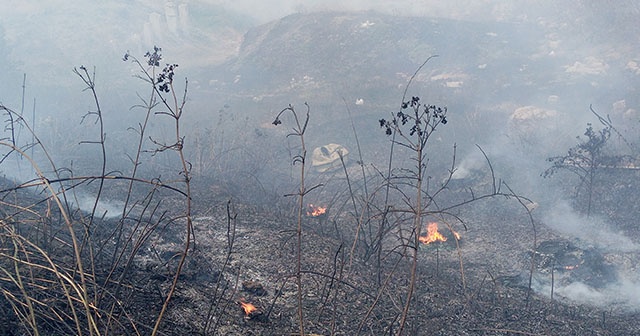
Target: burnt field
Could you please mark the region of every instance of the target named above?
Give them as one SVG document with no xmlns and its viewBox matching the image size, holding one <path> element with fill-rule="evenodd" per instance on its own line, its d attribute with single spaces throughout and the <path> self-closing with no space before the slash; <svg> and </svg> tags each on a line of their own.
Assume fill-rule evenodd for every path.
<svg viewBox="0 0 640 336">
<path fill-rule="evenodd" d="M 376 235 L 365 223 L 360 229 L 360 238 L 354 242 L 358 220 L 347 206 L 349 198 L 336 197 L 343 182 L 336 179 L 318 190 L 313 202 L 326 211 L 316 215 L 305 205 L 300 248 L 300 294 L 296 280 L 296 205 L 294 201 L 274 200 L 273 207 L 243 204 L 215 186 L 194 190 L 193 238 L 157 334 L 190 334 L 217 335 L 298 335 L 301 309 L 306 335 L 369 335 L 396 334 L 411 281 L 416 281 L 404 334 L 419 335 L 632 335 L 638 332 L 636 304 L 622 285 L 637 268 L 638 251 L 612 251 L 556 232 L 537 219 L 535 236 L 526 212 L 517 202 L 491 198 L 467 207 L 456 215 L 462 220 L 448 228 L 442 218 L 427 219 L 416 249 L 418 262 L 412 279 L 410 234 L 397 223 L 386 235 L 379 251 L 366 242 Z M 114 230 L 119 227 L 117 217 L 96 219 L 90 238 L 85 238 L 87 214 L 77 211 L 69 213 L 79 236 L 87 241 L 79 259 L 88 266 L 85 271 L 89 316 L 82 306 L 82 278 L 73 257 L 73 239 L 61 221 L 60 212 L 47 207 L 47 198 L 19 191 L 5 192 L 2 261 L 2 335 L 22 335 L 34 330 L 47 334 L 89 333 L 93 324 L 99 333 L 150 334 L 176 276 L 185 244 L 187 219 L 174 212 L 184 204 L 184 199 L 160 190 L 139 213 L 130 215 L 132 223 L 122 229 L 120 248 Z M 426 227 L 428 223 L 439 223 L 437 229 Z M 381 215 L 372 208 L 372 218 Z M 33 218 L 36 213 L 52 215 Z M 7 181 L 2 188 L 12 189 Z"/>
<path fill-rule="evenodd" d="M 127 52 L 122 59 L 142 88 L 136 87 L 137 102 L 125 114 L 107 114 L 94 71 L 81 66 L 72 71 L 84 94 L 76 103 L 86 111 L 60 120 L 46 119 L 46 138 L 16 109 L 0 104 L 5 123 L 5 137 L 0 140 L 0 166 L 5 176 L 0 182 L 0 335 L 491 335 L 637 335 L 640 298 L 639 260 L 637 135 L 629 122 L 636 111 L 620 99 L 610 116 L 591 107 L 578 118 L 559 112 L 573 104 L 545 91 L 542 105 L 498 99 L 471 106 L 472 94 L 448 107 L 433 98 L 461 92 L 468 77 L 484 84 L 484 76 L 438 70 L 421 76 L 434 60 L 430 57 L 413 72 L 374 77 L 386 82 L 374 96 L 341 101 L 326 92 L 343 94 L 330 77 L 319 84 L 308 74 L 296 80 L 279 73 L 280 94 L 234 91 L 241 74 L 261 77 L 252 66 L 228 66 L 227 80 L 189 94 L 189 80 L 179 78 L 178 65 L 164 61 L 161 48 L 155 47 L 139 58 Z M 298 87 L 319 103 L 282 104 L 282 100 Z M 526 97 L 530 83 L 516 89 L 501 81 L 512 77 L 504 75 L 498 86 Z M 210 98 L 231 96 L 215 113 Z M 284 20 L 306 23 L 304 15 Z M 264 55 L 250 53 L 250 59 L 265 60 Z M 280 55 L 270 42 L 268 54 Z M 278 64 L 287 67 L 288 58 L 281 57 Z M 334 20 L 326 12 L 317 17 Z M 248 40 L 262 44 L 263 37 Z"/>
<path fill-rule="evenodd" d="M 444 126 L 447 112 L 414 99 L 403 106 L 397 120 L 380 122 L 381 131 L 398 138 L 390 143 L 404 147 L 385 171 L 380 163 L 363 164 L 357 153 L 338 145 L 306 149 L 307 109 L 290 106 L 274 116 L 274 125 L 291 123 L 289 136 L 300 142 L 289 150 L 285 165 L 290 174 L 280 190 L 269 191 L 252 180 L 213 179 L 204 175 L 193 175 L 188 159 L 183 159 L 180 132 L 174 144 L 155 141 L 156 155 L 171 152 L 178 157 L 173 179 L 143 178 L 149 172 L 99 170 L 97 174 L 80 174 L 66 168 L 37 169 L 35 179 L 3 180 L 0 263 L 2 335 L 42 334 L 223 335 L 637 335 L 637 246 L 633 212 L 637 173 L 631 166 L 597 169 L 599 179 L 590 184 L 592 216 L 586 216 L 584 189 L 577 191 L 569 178 L 559 181 L 557 191 L 576 195 L 571 204 L 543 198 L 535 200 L 516 193 L 496 172 L 486 153 L 485 166 L 460 174 L 455 164 L 436 179 L 421 169 L 440 166 L 428 161 L 427 145 L 436 128 Z M 170 120 L 180 123 L 180 104 L 168 113 Z M 577 220 L 582 234 L 567 228 Z"/>
</svg>

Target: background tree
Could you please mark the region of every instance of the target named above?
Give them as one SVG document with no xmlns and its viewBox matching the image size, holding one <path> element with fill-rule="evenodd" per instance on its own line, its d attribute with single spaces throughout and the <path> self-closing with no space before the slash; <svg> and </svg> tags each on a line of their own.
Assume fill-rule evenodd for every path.
<svg viewBox="0 0 640 336">
<path fill-rule="evenodd" d="M 612 129 L 610 125 L 605 125 L 605 127 L 599 130 L 594 130 L 593 125 L 588 123 L 584 135 L 586 138 L 577 137 L 579 143 L 575 146 L 570 148 L 566 155 L 550 157 L 546 160 L 551 163 L 551 167 L 544 171 L 542 177 L 550 177 L 557 172 L 561 170 L 565 170 L 578 176 L 579 180 L 575 195 L 576 199 L 583 188 L 586 194 L 586 210 L 587 216 L 590 216 L 593 208 L 593 199 L 594 185 L 599 168 L 610 166 L 614 166 L 619 163 L 622 157 L 607 155 L 605 148 L 607 142 L 610 138 Z"/>
</svg>

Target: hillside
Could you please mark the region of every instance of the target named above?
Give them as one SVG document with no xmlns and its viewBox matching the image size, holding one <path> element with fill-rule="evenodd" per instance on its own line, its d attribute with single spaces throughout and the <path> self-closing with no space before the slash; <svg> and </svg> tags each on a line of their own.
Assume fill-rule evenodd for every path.
<svg viewBox="0 0 640 336">
<path fill-rule="evenodd" d="M 399 17 L 370 12 L 321 12 L 306 14 L 295 14 L 249 30 L 245 35 L 237 56 L 220 67 L 226 89 L 237 94 L 272 95 L 299 95 L 312 98 L 346 95 L 382 101 L 399 92 L 411 74 L 430 56 L 439 55 L 419 76 L 417 91 L 427 84 L 434 97 L 445 95 L 466 99 L 473 95 L 475 99 L 530 101 L 544 95 L 564 95 L 569 89 L 596 86 L 603 92 L 623 87 L 609 80 L 614 76 L 623 73 L 634 52 L 615 45 L 592 46 L 588 48 L 577 48 L 577 42 L 582 36 L 567 36 L 572 30 L 553 23 L 512 23 L 480 22 L 412 17 Z"/>
<path fill-rule="evenodd" d="M 245 34 L 237 55 L 219 66 L 206 68 L 196 74 L 201 91 L 193 91 L 194 102 L 206 101 L 196 118 L 198 127 L 215 128 L 218 118 L 204 124 L 201 117 L 222 113 L 262 132 L 276 111 L 289 104 L 300 105 L 308 101 L 312 110 L 310 138 L 315 146 L 335 142 L 355 146 L 349 125 L 352 119 L 363 137 L 364 151 L 376 155 L 369 147 L 377 147 L 387 139 L 375 132 L 377 120 L 396 110 L 410 77 L 429 56 L 437 55 L 416 76 L 407 95 L 418 95 L 429 102 L 449 107 L 451 121 L 442 137 L 445 144 L 458 143 L 463 154 L 479 144 L 493 152 L 494 157 L 514 150 L 528 160 L 534 158 L 543 164 L 546 157 L 564 151 L 594 118 L 589 111 L 589 104 L 631 132 L 635 124 L 630 122 L 639 104 L 637 92 L 640 74 L 634 66 L 635 48 L 625 42 L 592 38 L 593 45 L 584 45 L 582 41 L 590 34 L 571 22 L 478 22 L 444 19 L 394 16 L 371 12 L 318 12 L 292 15 L 251 29 Z M 529 168 L 537 169 L 541 164 L 529 162 Z"/>
<path fill-rule="evenodd" d="M 395 17 L 371 12 L 343 13 L 322 12 L 309 14 L 297 14 L 251 29 L 245 36 L 237 57 L 224 64 L 225 82 L 231 90 L 249 94 L 296 95 L 333 98 L 342 94 L 381 102 L 398 93 L 413 72 L 430 56 L 439 55 L 440 59 L 431 63 L 416 81 L 420 87 L 435 81 L 437 91 L 469 90 L 475 86 L 484 73 L 491 73 L 494 79 L 490 84 L 497 87 L 524 81 L 521 74 L 516 71 L 522 61 L 537 52 L 539 45 L 520 43 L 522 31 L 533 27 L 515 25 L 478 23 L 436 19 Z M 511 78 L 500 78 L 502 73 L 519 75 Z M 540 40 L 543 36 L 539 33 L 532 40 Z"/>
</svg>

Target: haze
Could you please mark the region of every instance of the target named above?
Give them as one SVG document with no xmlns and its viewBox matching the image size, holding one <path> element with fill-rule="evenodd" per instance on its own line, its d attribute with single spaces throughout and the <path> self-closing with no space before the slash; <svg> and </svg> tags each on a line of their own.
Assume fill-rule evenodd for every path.
<svg viewBox="0 0 640 336">
<path fill-rule="evenodd" d="M 340 143 L 356 153 L 350 121 L 360 133 L 365 161 L 378 165 L 386 159 L 383 149 L 389 142 L 377 122 L 397 109 L 410 76 L 430 56 L 436 55 L 417 77 L 408 94 L 450 108 L 450 123 L 438 134 L 435 165 L 445 169 L 435 179 L 444 178 L 454 142 L 457 146 L 457 178 L 463 179 L 486 167 L 486 161 L 475 145 L 480 145 L 494 164 L 495 171 L 513 187 L 541 205 L 538 220 L 565 236 L 620 253 L 637 250 L 640 237 L 629 236 L 604 214 L 587 219 L 569 206 L 556 180 L 539 177 L 549 165 L 547 158 L 565 154 L 589 124 L 601 126 L 589 107 L 609 118 L 629 143 L 612 136 L 613 153 L 637 155 L 640 97 L 640 6 L 637 1 L 540 1 L 530 0 L 508 1 L 230 1 L 103 1 L 30 0 L 0 2 L 0 102 L 24 114 L 63 163 L 94 155 L 89 150 L 77 148 L 77 142 L 93 133 L 79 120 L 93 105 L 72 69 L 83 66 L 95 71 L 97 87 L 104 110 L 109 150 L 114 154 L 110 169 L 121 169 L 128 163 L 123 149 L 132 136 L 127 127 L 139 123 L 139 117 L 130 107 L 140 103 L 137 95 L 146 85 L 134 76 L 137 69 L 122 59 L 125 52 L 140 58 L 155 46 L 161 47 L 166 62 L 179 64 L 178 77 L 190 79 L 187 127 L 193 128 L 186 140 L 192 147 L 194 165 L 202 175 L 223 175 L 232 190 L 249 178 L 259 181 L 264 194 L 284 194 L 290 186 L 291 172 L 287 156 L 286 132 L 269 126 L 274 114 L 290 104 L 311 106 L 310 146 Z M 625 274 L 624 280 L 607 290 L 634 293 L 627 304 L 637 305 L 640 289 L 634 276 Z M 239 196 L 259 202 L 262 194 L 246 190 Z M 584 291 L 572 287 L 565 292 L 578 300 Z M 6 176 L 20 179 L 17 168 L 3 170 Z M 150 172 L 158 173 L 165 162 L 158 158 Z M 156 124 L 153 132 L 161 136 L 168 131 Z M 222 156 L 206 157 L 214 151 Z"/>
</svg>

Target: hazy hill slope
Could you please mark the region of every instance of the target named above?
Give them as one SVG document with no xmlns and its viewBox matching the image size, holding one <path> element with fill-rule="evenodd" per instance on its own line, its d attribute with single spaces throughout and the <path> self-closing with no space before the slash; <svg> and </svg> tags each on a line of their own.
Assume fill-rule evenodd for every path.
<svg viewBox="0 0 640 336">
<path fill-rule="evenodd" d="M 413 94 L 428 95 L 431 100 L 449 105 L 455 104 L 471 109 L 503 105 L 515 106 L 536 105 L 557 109 L 577 107 L 585 112 L 591 102 L 610 108 L 615 101 L 627 98 L 627 106 L 637 104 L 635 89 L 640 71 L 632 67 L 637 48 L 622 41 L 597 41 L 585 44 L 583 38 L 591 36 L 591 32 L 580 33 L 570 22 L 502 23 L 392 16 L 373 12 L 318 12 L 306 14 L 296 14 L 250 29 L 245 35 L 237 56 L 209 72 L 216 82 L 211 87 L 228 100 L 238 99 L 247 105 L 306 101 L 317 104 L 327 104 L 337 110 L 344 96 L 350 103 L 362 98 L 365 106 L 395 107 L 410 76 L 424 60 L 433 55 L 440 55 L 424 68 L 413 83 Z"/>
<path fill-rule="evenodd" d="M 207 76 L 206 99 L 216 102 L 208 109 L 201 109 L 210 115 L 223 106 L 231 106 L 223 112 L 256 128 L 267 126 L 277 111 L 290 103 L 299 106 L 308 101 L 312 110 L 309 138 L 315 144 L 334 142 L 351 145 L 353 136 L 343 97 L 351 110 L 362 142 L 375 147 L 387 139 L 377 128 L 376 122 L 398 108 L 405 87 L 412 74 L 430 55 L 440 55 L 423 68 L 413 82 L 409 95 L 418 95 L 428 102 L 449 107 L 450 122 L 442 135 L 442 143 L 457 143 L 461 151 L 478 145 L 497 147 L 496 152 L 504 151 L 504 142 L 514 143 L 528 155 L 539 155 L 536 162 L 543 165 L 546 157 L 563 152 L 575 142 L 575 136 L 583 133 L 586 122 L 597 122 L 589 111 L 590 103 L 603 114 L 609 114 L 617 125 L 637 125 L 638 117 L 626 112 L 638 110 L 638 96 L 636 88 L 640 86 L 640 71 L 632 67 L 638 47 L 618 40 L 583 42 L 592 32 L 582 32 L 567 21 L 546 21 L 523 23 L 475 22 L 458 20 L 392 16 L 373 12 L 318 12 L 292 15 L 251 29 L 245 34 L 237 55 L 220 66 L 204 70 L 201 76 Z"/>
<path fill-rule="evenodd" d="M 426 73 L 453 81 L 459 81 L 477 72 L 479 68 L 493 69 L 494 77 L 500 75 L 494 70 L 509 71 L 530 54 L 535 53 L 543 36 L 540 32 L 528 32 L 532 27 L 506 24 L 492 24 L 418 18 L 398 17 L 369 12 L 340 13 L 323 12 L 308 14 L 295 14 L 250 30 L 246 35 L 237 57 L 224 65 L 229 80 L 241 81 L 240 90 L 245 91 L 269 89 L 283 91 L 312 89 L 316 91 L 360 91 L 364 88 L 381 86 L 385 89 L 405 83 L 408 75 L 430 56 L 438 54 L 442 58 L 426 69 Z M 522 34 L 530 35 L 531 41 L 522 41 Z"/>
</svg>

